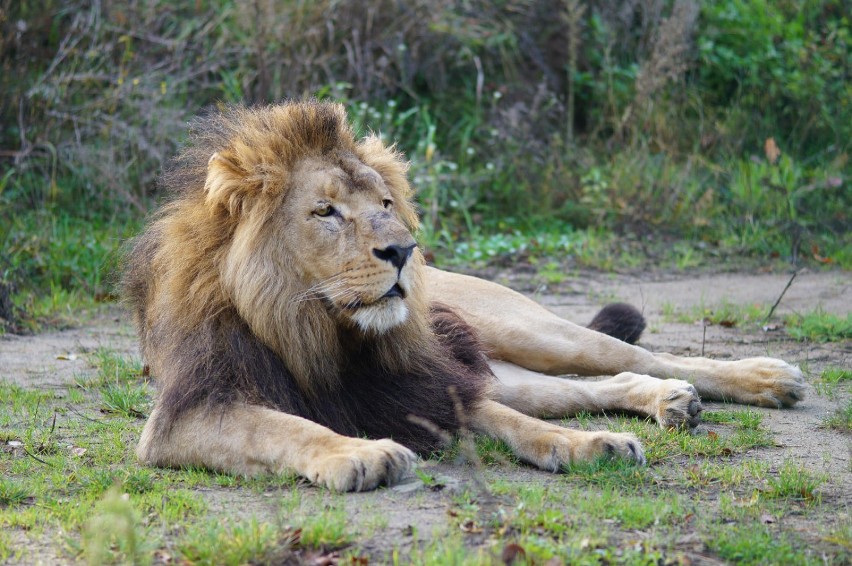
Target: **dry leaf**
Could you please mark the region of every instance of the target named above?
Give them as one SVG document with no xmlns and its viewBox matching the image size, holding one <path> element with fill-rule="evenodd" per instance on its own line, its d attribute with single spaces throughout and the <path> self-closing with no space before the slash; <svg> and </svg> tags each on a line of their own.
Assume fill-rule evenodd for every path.
<svg viewBox="0 0 852 566">
<path fill-rule="evenodd" d="M 472 520 L 468 519 L 460 524 L 460 528 L 463 532 L 471 534 L 480 533 L 482 532 L 482 529 L 476 525 L 476 523 Z"/>
<path fill-rule="evenodd" d="M 718 440 L 718 435 L 716 432 L 712 431 L 708 431 L 708 436 L 710 439 L 715 441 Z"/>
<path fill-rule="evenodd" d="M 767 160 L 769 163 L 774 165 L 778 160 L 781 154 L 781 152 L 776 143 L 774 138 L 770 137 L 765 140 L 764 149 Z"/>
<path fill-rule="evenodd" d="M 71 452 L 74 456 L 78 456 L 78 457 L 82 456 L 86 453 L 87 449 L 86 448 L 78 447 L 72 447 Z"/>
<path fill-rule="evenodd" d="M 525 549 L 516 543 L 509 543 L 503 549 L 501 557 L 502 562 L 507 565 L 514 563 L 516 561 L 520 561 L 525 560 L 526 556 Z"/>
<path fill-rule="evenodd" d="M 820 263 L 829 264 L 834 262 L 833 258 L 828 257 L 824 257 L 819 254 L 819 248 L 814 244 L 811 248 L 812 254 L 814 259 Z"/>
</svg>

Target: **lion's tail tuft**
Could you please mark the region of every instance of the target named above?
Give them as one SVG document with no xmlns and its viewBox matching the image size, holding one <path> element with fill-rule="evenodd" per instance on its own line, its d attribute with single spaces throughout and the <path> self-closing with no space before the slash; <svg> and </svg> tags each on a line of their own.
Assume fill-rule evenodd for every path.
<svg viewBox="0 0 852 566">
<path fill-rule="evenodd" d="M 606 306 L 596 315 L 588 326 L 588 328 L 608 335 L 630 344 L 635 344 L 638 340 L 646 326 L 646 321 L 641 312 L 631 305 L 624 303 L 614 303 Z"/>
</svg>

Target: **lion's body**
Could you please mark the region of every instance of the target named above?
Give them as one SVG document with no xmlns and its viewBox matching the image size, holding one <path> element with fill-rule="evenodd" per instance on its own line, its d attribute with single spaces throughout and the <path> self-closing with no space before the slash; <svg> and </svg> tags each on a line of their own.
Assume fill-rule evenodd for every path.
<svg viewBox="0 0 852 566">
<path fill-rule="evenodd" d="M 641 447 L 631 435 L 572 431 L 520 414 L 559 416 L 584 409 L 626 409 L 654 415 L 662 425 L 695 423 L 700 406 L 695 388 L 685 382 L 620 372 L 635 371 L 660 377 L 694 378 L 701 393 L 754 402 L 795 403 L 799 394 L 797 370 L 773 359 L 743 360 L 743 367 L 657 355 L 559 319 L 511 290 L 483 281 L 427 268 L 410 233 L 418 226 L 404 160 L 373 136 L 356 143 L 340 106 L 310 102 L 217 114 L 197 124 L 193 141 L 164 180 L 173 197 L 133 246 L 123 281 L 139 330 L 143 356 L 162 389 L 137 451 L 143 461 L 160 465 L 199 465 L 241 474 L 289 469 L 336 489 L 365 489 L 396 480 L 413 465 L 412 449 L 425 453 L 439 446 L 443 434 L 465 426 L 505 439 L 527 462 L 555 471 L 566 462 L 610 452 L 643 461 Z M 621 374 L 597 385 L 560 380 L 537 373 Z M 748 372 L 755 374 L 753 391 L 737 382 Z M 625 335 L 638 337 L 635 318 Z"/>
</svg>

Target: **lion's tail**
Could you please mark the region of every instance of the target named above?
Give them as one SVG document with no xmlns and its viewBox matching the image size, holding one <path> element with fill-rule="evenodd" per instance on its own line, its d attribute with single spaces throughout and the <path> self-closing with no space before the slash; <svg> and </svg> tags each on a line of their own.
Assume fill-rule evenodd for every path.
<svg viewBox="0 0 852 566">
<path fill-rule="evenodd" d="M 634 345 L 638 340 L 646 326 L 646 321 L 641 312 L 631 305 L 623 303 L 614 303 L 606 306 L 596 315 L 588 326 L 588 328 L 608 335 Z"/>
</svg>

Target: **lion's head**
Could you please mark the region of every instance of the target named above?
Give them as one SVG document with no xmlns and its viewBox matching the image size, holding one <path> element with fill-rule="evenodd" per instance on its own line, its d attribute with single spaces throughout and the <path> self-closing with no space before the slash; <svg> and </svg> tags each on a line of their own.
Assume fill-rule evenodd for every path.
<svg viewBox="0 0 852 566">
<path fill-rule="evenodd" d="M 150 232 L 160 238 L 148 263 L 158 272 L 158 287 L 152 300 L 163 304 L 159 312 L 178 324 L 193 326 L 232 308 L 248 323 L 253 333 L 281 356 L 307 390 L 328 381 L 335 371 L 343 334 L 350 333 L 376 338 L 393 333 L 394 347 L 387 349 L 387 366 L 402 363 L 406 342 L 419 349 L 428 344 L 427 308 L 420 279 L 423 260 L 412 234 L 418 223 L 403 157 L 374 135 L 356 142 L 340 105 L 313 101 L 258 108 L 235 108 L 203 118 L 195 124 L 192 142 L 163 179 L 177 195 Z"/>
</svg>

